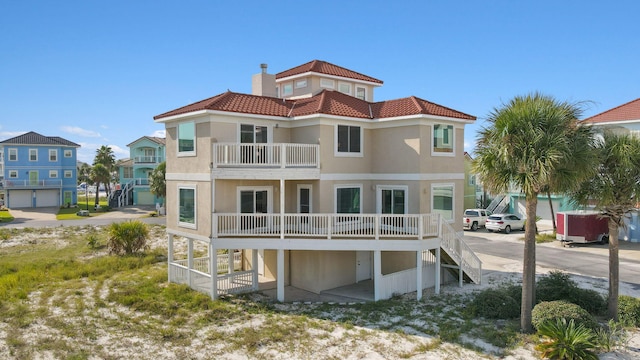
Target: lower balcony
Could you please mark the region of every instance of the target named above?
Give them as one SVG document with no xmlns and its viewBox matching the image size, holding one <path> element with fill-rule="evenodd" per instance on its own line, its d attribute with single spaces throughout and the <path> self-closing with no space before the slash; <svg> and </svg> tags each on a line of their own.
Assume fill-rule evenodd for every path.
<svg viewBox="0 0 640 360">
<path fill-rule="evenodd" d="M 51 179 L 49 180 L 4 180 L 1 187 L 9 190 L 14 189 L 51 189 L 62 188 L 62 180 L 55 180 Z"/>
</svg>

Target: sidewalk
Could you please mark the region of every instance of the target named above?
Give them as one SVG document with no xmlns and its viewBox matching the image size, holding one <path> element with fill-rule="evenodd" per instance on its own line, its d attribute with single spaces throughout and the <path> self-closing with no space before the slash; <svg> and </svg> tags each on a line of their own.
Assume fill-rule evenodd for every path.
<svg viewBox="0 0 640 360">
<path fill-rule="evenodd" d="M 57 220 L 56 215 L 59 209 L 58 207 L 38 208 L 13 209 L 9 210 L 14 219 L 12 222 L 0 224 L 0 227 L 15 228 L 38 227 L 72 226 L 95 225 L 107 225 L 113 222 L 137 219 L 149 224 L 165 224 L 166 220 L 165 216 L 159 217 L 147 217 L 151 212 L 155 211 L 155 207 L 151 205 L 149 206 L 131 206 L 113 209 L 107 212 L 97 214 L 93 214 L 89 217 L 75 220 Z"/>
</svg>

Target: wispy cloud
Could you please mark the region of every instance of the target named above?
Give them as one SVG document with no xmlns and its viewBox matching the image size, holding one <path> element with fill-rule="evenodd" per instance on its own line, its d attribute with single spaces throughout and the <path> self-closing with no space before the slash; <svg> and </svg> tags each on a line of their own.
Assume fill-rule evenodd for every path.
<svg viewBox="0 0 640 360">
<path fill-rule="evenodd" d="M 61 130 L 65 132 L 83 137 L 101 137 L 100 133 L 90 130 L 83 129 L 79 127 L 69 126 L 63 126 L 62 125 Z"/>
<path fill-rule="evenodd" d="M 0 141 L 15 137 L 23 134 L 27 132 L 23 131 L 0 131 Z"/>
<path fill-rule="evenodd" d="M 166 130 L 156 130 L 149 136 L 162 138 L 166 137 Z"/>
</svg>

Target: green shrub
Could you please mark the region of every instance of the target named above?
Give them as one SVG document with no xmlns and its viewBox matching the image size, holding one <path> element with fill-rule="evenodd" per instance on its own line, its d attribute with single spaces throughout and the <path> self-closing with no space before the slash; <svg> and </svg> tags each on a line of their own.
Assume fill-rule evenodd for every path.
<svg viewBox="0 0 640 360">
<path fill-rule="evenodd" d="M 147 248 L 146 242 L 149 235 L 149 231 L 146 224 L 137 220 L 129 221 L 111 224 L 108 229 L 109 236 L 108 243 L 108 248 L 110 253 L 122 255 L 123 254 L 132 254 Z"/>
<path fill-rule="evenodd" d="M 558 271 L 552 271 L 547 275 L 538 280 L 536 287 L 536 298 L 537 302 L 545 302 L 559 300 L 563 300 L 577 305 L 584 309 L 591 314 L 596 315 L 601 315 L 607 310 L 607 303 L 605 297 L 600 294 L 595 290 L 579 288 L 576 283 L 572 280 L 568 274 Z"/>
<path fill-rule="evenodd" d="M 605 352 L 610 352 L 622 347 L 626 346 L 629 337 L 624 327 L 623 323 L 613 321 L 615 320 L 610 319 L 606 326 L 601 327 L 595 331 L 595 341 L 599 349 Z"/>
<path fill-rule="evenodd" d="M 483 290 L 475 296 L 471 303 L 471 311 L 473 315 L 493 319 L 512 319 L 520 316 L 520 298 L 519 296 L 521 287 L 517 285 L 506 285 L 496 288 L 491 288 Z"/>
<path fill-rule="evenodd" d="M 598 328 L 598 324 L 592 315 L 578 305 L 565 301 L 561 300 L 557 301 L 541 302 L 534 307 L 532 311 L 532 323 L 534 327 L 538 329 L 543 323 L 563 318 L 568 321 L 573 319 L 577 325 L 582 325 L 588 328 L 593 329 Z"/>
<path fill-rule="evenodd" d="M 574 319 L 567 320 L 563 318 L 558 318 L 553 320 L 543 322 L 538 328 L 538 334 L 543 336 L 544 340 L 536 346 L 536 350 L 541 351 L 541 358 L 574 360 L 572 359 L 593 360 L 597 360 L 598 357 L 591 349 L 595 348 L 595 339 L 593 331 L 581 324 L 575 324 Z"/>
<path fill-rule="evenodd" d="M 620 321 L 627 325 L 638 327 L 640 326 L 640 299 L 629 296 L 624 295 L 620 295 L 618 299 L 618 316 Z"/>
</svg>

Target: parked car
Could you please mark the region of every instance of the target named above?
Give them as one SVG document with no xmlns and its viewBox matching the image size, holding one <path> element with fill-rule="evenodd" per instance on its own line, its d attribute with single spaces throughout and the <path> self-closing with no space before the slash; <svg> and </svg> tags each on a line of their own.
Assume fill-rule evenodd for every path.
<svg viewBox="0 0 640 360">
<path fill-rule="evenodd" d="M 469 229 L 475 231 L 480 227 L 484 227 L 487 219 L 491 214 L 491 212 L 487 210 L 483 209 L 469 209 L 465 210 L 462 222 L 464 230 Z"/>
<path fill-rule="evenodd" d="M 525 220 L 513 214 L 494 214 L 489 216 L 486 222 L 485 227 L 489 232 L 496 231 L 498 232 L 503 231 L 508 234 L 513 230 L 525 230 Z"/>
</svg>

